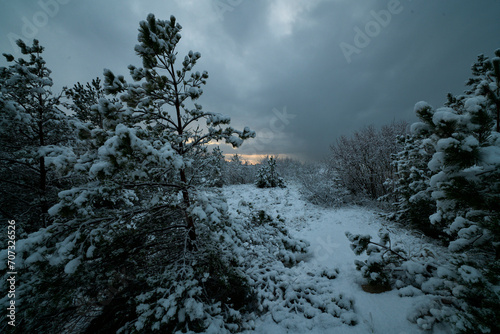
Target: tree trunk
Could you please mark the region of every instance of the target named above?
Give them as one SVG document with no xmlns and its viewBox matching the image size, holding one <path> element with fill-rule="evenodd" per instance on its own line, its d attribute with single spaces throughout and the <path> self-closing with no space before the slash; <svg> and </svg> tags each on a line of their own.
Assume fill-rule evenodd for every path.
<svg viewBox="0 0 500 334">
<path fill-rule="evenodd" d="M 184 210 L 189 239 L 190 239 L 190 246 L 191 248 L 193 243 L 196 239 L 196 233 L 193 219 L 192 218 L 188 213 L 187 209 L 190 207 L 190 199 L 187 187 L 182 188 L 183 201 L 185 206 L 185 210 Z M 184 168 L 180 170 L 180 175 L 181 181 L 183 184 L 187 186 L 187 181 Z"/>
<path fill-rule="evenodd" d="M 39 181 L 39 188 L 41 199 L 40 207 L 41 211 L 41 217 L 42 224 L 45 228 L 46 224 L 48 211 L 47 194 L 46 195 L 47 187 L 47 171 L 45 165 L 45 160 L 42 155 L 39 159 L 40 178 Z M 44 147 L 45 143 L 43 124 L 43 111 L 40 107 L 39 114 L 40 120 L 38 124 L 39 136 L 39 141 L 40 147 Z"/>
<path fill-rule="evenodd" d="M 188 210 L 190 206 L 190 199 L 187 187 L 187 179 L 184 168 L 180 168 L 180 179 L 183 187 L 182 190 L 183 200 L 185 208 L 184 209 L 186 224 L 188 230 L 189 242 L 188 247 L 190 250 L 195 249 L 194 243 L 196 239 L 196 232 L 194 224 L 193 218 L 189 215 Z M 179 96 L 177 81 L 175 75 L 175 71 L 172 62 L 171 69 L 172 79 L 176 98 L 175 100 L 175 104 L 177 120 L 177 131 L 180 138 L 183 134 L 183 130 Z M 185 154 L 182 140 L 179 145 L 179 153 L 182 157 Z"/>
<path fill-rule="evenodd" d="M 45 166 L 45 162 L 44 157 L 40 157 L 39 160 L 40 173 L 39 188 L 42 199 L 41 200 L 41 211 L 42 217 L 41 215 L 42 222 L 44 227 L 46 227 L 46 216 L 48 213 L 48 206 L 46 198 L 46 184 L 47 172 Z"/>
</svg>

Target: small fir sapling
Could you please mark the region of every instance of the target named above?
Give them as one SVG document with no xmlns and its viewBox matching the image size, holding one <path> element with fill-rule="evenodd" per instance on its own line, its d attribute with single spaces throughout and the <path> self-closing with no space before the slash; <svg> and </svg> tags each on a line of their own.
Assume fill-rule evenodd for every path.
<svg viewBox="0 0 500 334">
<path fill-rule="evenodd" d="M 394 271 L 400 270 L 402 263 L 408 260 L 405 251 L 398 247 L 392 247 L 390 236 L 388 231 L 384 230 L 380 230 L 378 234 L 380 239 L 379 243 L 371 241 L 371 235 L 354 235 L 349 232 L 345 232 L 347 237 L 351 243 L 350 247 L 356 255 L 360 255 L 365 251 L 369 258 L 365 261 L 355 260 L 356 268 L 361 271 L 363 277 L 367 279 L 369 285 L 379 287 L 383 290 L 390 290 L 394 282 L 393 275 Z"/>
<path fill-rule="evenodd" d="M 283 179 L 279 174 L 276 168 L 276 159 L 273 157 L 268 157 L 262 165 L 262 167 L 258 170 L 256 178 L 256 186 L 260 188 L 272 188 L 277 187 L 284 188 L 286 187 L 285 183 Z"/>
</svg>

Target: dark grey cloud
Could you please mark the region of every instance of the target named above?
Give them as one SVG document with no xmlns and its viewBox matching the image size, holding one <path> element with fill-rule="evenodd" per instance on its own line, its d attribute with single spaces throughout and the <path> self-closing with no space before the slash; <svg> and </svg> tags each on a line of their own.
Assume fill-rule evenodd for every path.
<svg viewBox="0 0 500 334">
<path fill-rule="evenodd" d="M 86 1 L 67 0 L 9 1 L 0 1 L 0 48 L 2 52 L 14 53 L 10 40 L 14 35 L 39 39 L 46 48 L 46 58 L 58 89 L 102 75 L 103 67 L 126 76 L 128 64 L 141 65 L 133 50 L 136 41 L 138 24 L 151 12 L 159 18 L 168 19 L 173 13 L 183 27 L 180 54 L 192 49 L 203 53 L 197 69 L 210 71 L 210 78 L 200 101 L 206 109 L 231 115 L 236 128 L 248 125 L 258 132 L 258 137 L 236 152 L 245 154 L 283 154 L 308 159 L 322 158 L 339 135 L 345 135 L 365 125 L 380 125 L 396 120 L 414 121 L 413 105 L 422 99 L 436 106 L 443 103 L 448 92 L 461 93 L 470 74 L 470 66 L 481 52 L 490 56 L 500 45 L 498 37 L 500 2 L 493 0 L 476 1 L 464 0 L 381 0 L 377 1 L 325 0 L 216 0 L 208 1 L 186 0 L 160 0 L 136 1 L 132 0 Z M 356 46 L 356 33 L 360 30 L 366 34 L 367 27 L 370 40 Z M 345 57 L 340 44 L 345 43 L 357 48 L 356 52 Z M 36 28 L 36 33 L 26 35 L 30 24 Z M 390 21 L 383 14 L 392 9 Z M 232 149 L 224 148 L 226 153 L 234 153 Z"/>
</svg>

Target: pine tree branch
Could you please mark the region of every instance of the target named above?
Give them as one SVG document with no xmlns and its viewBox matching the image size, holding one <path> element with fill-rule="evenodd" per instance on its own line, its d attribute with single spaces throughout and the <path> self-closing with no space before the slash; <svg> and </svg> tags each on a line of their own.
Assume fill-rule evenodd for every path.
<svg viewBox="0 0 500 334">
<path fill-rule="evenodd" d="M 27 163 L 19 161 L 14 159 L 4 158 L 0 158 L 0 161 L 5 161 L 14 164 L 19 164 L 29 168 L 37 172 L 38 173 L 40 172 L 38 168 L 34 167 L 31 165 Z"/>
<path fill-rule="evenodd" d="M 369 244 L 372 244 L 380 247 L 394 254 L 400 258 L 405 261 L 409 260 L 398 253 L 391 249 L 386 246 L 382 245 L 381 244 L 370 241 L 369 240 Z"/>
<path fill-rule="evenodd" d="M 153 187 L 157 186 L 164 187 L 182 188 L 181 186 L 175 184 L 165 183 L 117 183 L 120 185 L 126 188 L 143 187 Z"/>
<path fill-rule="evenodd" d="M 33 190 L 39 190 L 38 188 L 31 186 L 15 182 L 3 179 L 0 179 L 0 183 L 5 183 L 17 186 L 23 188 Z"/>
<path fill-rule="evenodd" d="M 188 126 L 189 125 L 194 122 L 198 120 L 207 116 L 209 115 L 205 113 L 200 114 L 202 115 L 195 116 L 193 117 L 189 120 L 184 123 L 183 130 L 186 130 Z"/>
</svg>

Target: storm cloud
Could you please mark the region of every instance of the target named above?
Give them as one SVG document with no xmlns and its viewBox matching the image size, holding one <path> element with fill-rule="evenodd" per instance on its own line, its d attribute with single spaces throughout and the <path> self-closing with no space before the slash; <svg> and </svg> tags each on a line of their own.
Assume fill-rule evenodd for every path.
<svg viewBox="0 0 500 334">
<path fill-rule="evenodd" d="M 139 23 L 150 13 L 162 20 L 174 15 L 183 28 L 179 52 L 180 57 L 191 49 L 202 53 L 197 70 L 208 70 L 210 77 L 199 102 L 205 109 L 230 115 L 236 128 L 247 125 L 257 132 L 257 137 L 236 150 L 223 146 L 224 153 L 285 155 L 303 159 L 321 159 L 338 136 L 347 135 L 364 126 L 372 124 L 378 126 L 396 120 L 414 121 L 413 107 L 416 102 L 424 100 L 437 107 L 443 103 L 448 92 L 460 94 L 470 74 L 470 67 L 480 53 L 491 56 L 500 45 L 499 1 L 441 0 L 362 0 L 358 1 L 344 0 L 161 0 L 136 1 L 132 0 L 82 1 L 68 0 L 13 1 L 0 0 L 0 52 L 18 55 L 13 41 L 17 38 L 30 39 L 37 38 L 46 47 L 45 58 L 53 73 L 54 91 L 101 76 L 104 67 L 128 76 L 127 65 L 141 65 L 133 50 L 136 43 Z M 0 66 L 8 64 L 2 58 Z"/>
</svg>

